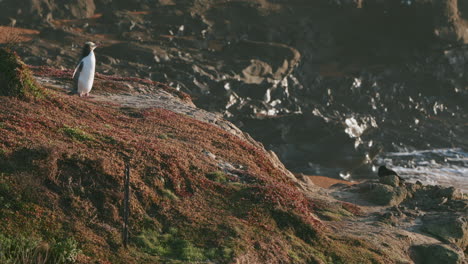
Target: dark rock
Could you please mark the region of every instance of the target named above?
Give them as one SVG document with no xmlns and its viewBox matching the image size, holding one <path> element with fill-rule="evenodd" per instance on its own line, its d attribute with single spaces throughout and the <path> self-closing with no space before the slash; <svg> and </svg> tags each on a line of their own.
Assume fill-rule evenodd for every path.
<svg viewBox="0 0 468 264">
<path fill-rule="evenodd" d="M 434 214 L 426 215 L 422 218 L 423 222 L 423 227 L 422 227 L 424 231 L 440 238 L 444 240 L 458 245 L 461 249 L 466 250 L 468 243 L 468 225 L 467 218 L 459 214 L 451 213 L 447 213 L 443 214 Z"/>
<path fill-rule="evenodd" d="M 456 199 L 460 199 L 463 196 L 460 190 L 461 189 L 457 189 L 454 187 L 442 187 L 437 189 L 436 190 L 436 195 L 437 197 L 446 198 L 450 200 Z"/>
<path fill-rule="evenodd" d="M 399 175 L 396 172 L 387 168 L 385 167 L 387 166 L 380 166 L 378 170 L 378 176 L 381 177 L 391 175 Z"/>
<path fill-rule="evenodd" d="M 410 248 L 410 254 L 413 261 L 417 264 L 442 264 L 440 263 L 449 264 L 459 264 L 463 263 L 464 257 L 460 254 L 453 250 L 447 246 L 439 244 L 426 244 L 422 245 L 415 245 Z"/>
<path fill-rule="evenodd" d="M 423 210 L 446 210 L 451 208 L 456 211 L 462 209 L 466 203 L 462 200 L 463 196 L 460 190 L 453 187 L 432 186 L 428 185 L 427 186 L 423 186 L 416 184 L 406 184 L 412 199 L 408 199 L 405 203 L 410 207 L 413 208 L 417 207 Z"/>
<path fill-rule="evenodd" d="M 397 226 L 404 217 L 404 215 L 397 212 L 386 212 L 380 215 L 380 221 L 391 225 L 393 226 Z"/>
<path fill-rule="evenodd" d="M 6 1 L 5 5 L 8 5 L 8 8 L 0 11 L 0 14 L 7 11 L 11 12 L 12 9 L 22 10 L 16 12 L 21 14 L 17 18 L 25 21 L 32 21 L 49 22 L 54 19 L 73 18 L 89 18 L 94 14 L 96 7 L 93 0 L 82 0 L 60 1 L 49 0 L 49 1 L 36 0 L 18 1 L 10 0 L 12 1 Z"/>
<path fill-rule="evenodd" d="M 394 187 L 398 187 L 400 184 L 400 180 L 398 176 L 396 175 L 388 175 L 379 178 L 379 182 L 383 184 L 389 185 Z"/>
<path fill-rule="evenodd" d="M 155 62 L 154 57 L 156 55 L 156 51 L 149 47 L 144 46 L 133 43 L 119 43 L 100 48 L 100 53 L 104 55 L 112 57 L 112 58 L 124 61 L 128 61 L 140 63 L 145 63 L 150 65 Z"/>
<path fill-rule="evenodd" d="M 337 183 L 332 185 L 328 188 L 331 189 L 336 189 L 345 188 L 349 187 L 349 185 L 342 183 Z"/>
</svg>

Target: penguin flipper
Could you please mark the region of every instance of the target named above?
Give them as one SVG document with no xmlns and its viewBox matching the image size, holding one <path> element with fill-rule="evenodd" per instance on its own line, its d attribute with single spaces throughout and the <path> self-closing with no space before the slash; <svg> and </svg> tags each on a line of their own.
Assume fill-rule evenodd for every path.
<svg viewBox="0 0 468 264">
<path fill-rule="evenodd" d="M 79 77 L 79 73 L 82 71 L 83 67 L 83 60 L 81 60 L 77 65 L 74 70 L 72 77 L 74 80 L 75 78 L 75 74 L 76 76 L 77 72 Z"/>
<path fill-rule="evenodd" d="M 80 61 L 80 62 L 76 67 L 74 71 L 72 76 L 73 80 L 73 87 L 71 92 L 72 94 L 76 94 L 78 91 L 78 80 L 80 76 L 80 74 L 83 68 L 83 61 Z"/>
</svg>

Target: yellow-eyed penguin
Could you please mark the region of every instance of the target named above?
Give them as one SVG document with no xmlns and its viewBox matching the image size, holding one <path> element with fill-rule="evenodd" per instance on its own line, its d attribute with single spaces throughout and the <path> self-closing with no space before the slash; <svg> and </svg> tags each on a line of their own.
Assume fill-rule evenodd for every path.
<svg viewBox="0 0 468 264">
<path fill-rule="evenodd" d="M 74 81 L 74 88 L 75 92 L 79 94 L 80 97 L 84 96 L 88 96 L 92 88 L 94 79 L 96 61 L 95 56 L 93 50 L 98 46 L 92 42 L 86 42 L 83 48 L 82 53 L 81 59 L 75 69 L 72 77 Z"/>
</svg>

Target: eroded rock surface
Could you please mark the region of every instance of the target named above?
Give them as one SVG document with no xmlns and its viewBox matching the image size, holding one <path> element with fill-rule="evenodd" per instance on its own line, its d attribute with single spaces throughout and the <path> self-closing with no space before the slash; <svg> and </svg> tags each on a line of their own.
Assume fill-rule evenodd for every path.
<svg viewBox="0 0 468 264">
<path fill-rule="evenodd" d="M 371 180 L 356 185 L 336 187 L 331 195 L 343 201 L 353 202 L 361 205 L 363 209 L 367 210 L 367 221 L 382 224 L 382 228 L 391 228 L 395 232 L 402 232 L 411 237 L 411 241 L 407 244 L 410 248 L 412 260 L 416 263 L 465 263 L 465 254 L 467 247 L 468 228 L 467 221 L 468 200 L 456 188 L 424 185 L 420 183 L 401 183 L 395 186 L 395 181 L 382 177 L 378 180 Z M 397 176 L 390 176 L 397 180 Z"/>
</svg>

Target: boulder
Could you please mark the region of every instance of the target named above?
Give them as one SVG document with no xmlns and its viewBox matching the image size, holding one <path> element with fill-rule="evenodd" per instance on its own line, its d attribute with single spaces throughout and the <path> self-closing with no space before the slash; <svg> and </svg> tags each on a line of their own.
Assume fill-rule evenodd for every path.
<svg viewBox="0 0 468 264">
<path fill-rule="evenodd" d="M 464 257 L 459 253 L 455 251 L 447 246 L 440 244 L 424 244 L 422 245 L 415 245 L 410 248 L 410 255 L 415 264 L 438 264 L 442 263 L 447 264 L 460 264 L 464 262 Z"/>
<path fill-rule="evenodd" d="M 423 222 L 422 229 L 426 232 L 433 235 L 438 237 L 444 240 L 455 244 L 459 246 L 462 250 L 466 250 L 468 245 L 468 223 L 467 218 L 459 214 L 451 213 L 446 213 L 444 214 L 431 214 L 426 215 L 422 218 Z"/>
<path fill-rule="evenodd" d="M 407 196 L 407 192 L 406 188 L 400 187 L 394 187 L 384 184 L 377 183 L 371 185 L 369 191 L 365 193 L 368 200 L 373 203 L 379 205 L 387 205 L 392 206 L 400 204 Z"/>
</svg>

